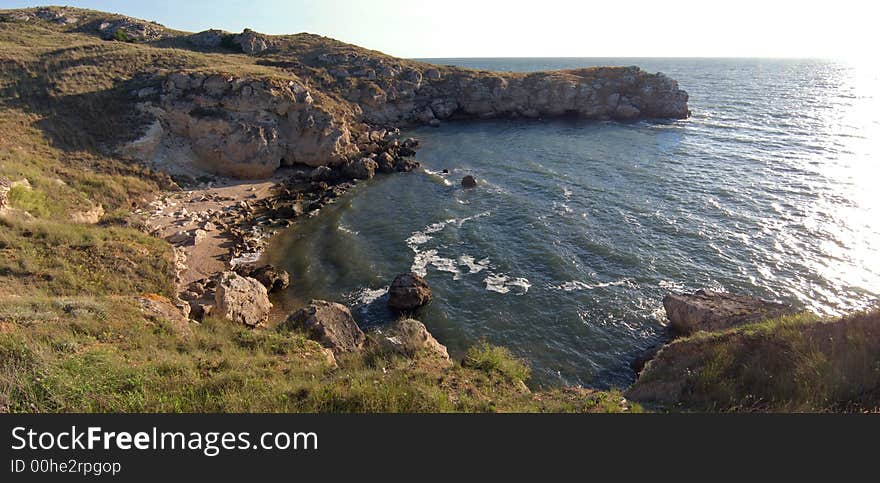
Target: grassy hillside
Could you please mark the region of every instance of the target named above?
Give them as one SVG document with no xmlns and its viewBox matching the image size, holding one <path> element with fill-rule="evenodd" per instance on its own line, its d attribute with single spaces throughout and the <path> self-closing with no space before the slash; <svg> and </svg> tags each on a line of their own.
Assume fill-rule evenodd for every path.
<svg viewBox="0 0 880 483">
<path fill-rule="evenodd" d="M 311 34 L 272 37 L 276 47 L 258 55 L 246 55 L 227 45 L 198 49 L 179 32 L 157 26 L 166 37 L 137 43 L 123 36 L 103 41 L 95 32 L 95 23 L 119 16 L 77 9 L 62 9 L 78 18 L 70 24 L 38 19 L 16 20 L 16 14 L 34 15 L 32 10 L 0 13 L 0 177 L 12 183 L 7 206 L 0 211 L 0 412 L 67 411 L 512 411 L 636 412 L 641 408 L 626 401 L 621 393 L 568 388 L 529 392 L 527 366 L 502 348 L 479 344 L 448 370 L 423 357 L 401 358 L 369 353 L 340 359 L 338 368 L 329 365 L 319 346 L 299 333 L 246 328 L 210 318 L 201 324 L 187 324 L 143 311 L 137 297 L 159 300 L 174 296 L 174 258 L 171 246 L 142 232 L 130 215 L 133 209 L 177 185 L 165 174 L 150 171 L 114 154 L 114 146 L 140 136 L 147 120 L 136 107 L 138 90 L 155 86 L 158 74 L 174 70 L 221 72 L 297 80 L 321 87 L 318 100 L 331 109 L 352 109 L 339 94 L 354 83 L 371 81 L 330 75 L 320 58 L 323 54 L 371 56 L 403 68 L 416 64 Z M 700 335 L 673 343 L 649 366 L 640 384 L 677 389 L 665 404 L 684 409 L 735 410 L 852 410 L 877 408 L 880 336 L 877 314 L 850 318 L 835 324 L 816 324 L 806 319 L 776 321 L 717 335 Z M 678 354 L 688 363 L 663 366 Z M 81 222 L 91 214 L 97 222 Z"/>
<path fill-rule="evenodd" d="M 657 403 L 662 407 L 684 410 L 717 411 L 764 411 L 783 412 L 880 411 L 880 310 L 829 320 L 810 314 L 788 316 L 717 333 L 702 332 L 690 337 L 675 341 L 661 351 L 647 367 L 628 395 L 640 401 Z"/>
</svg>

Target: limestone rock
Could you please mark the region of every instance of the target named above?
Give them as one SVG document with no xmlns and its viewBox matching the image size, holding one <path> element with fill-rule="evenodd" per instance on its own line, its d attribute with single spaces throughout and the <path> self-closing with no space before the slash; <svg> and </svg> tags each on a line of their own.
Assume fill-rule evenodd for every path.
<svg viewBox="0 0 880 483">
<path fill-rule="evenodd" d="M 95 224 L 100 221 L 105 212 L 104 207 L 100 204 L 88 210 L 79 212 L 75 212 L 71 214 L 71 221 L 75 223 L 88 224 Z"/>
<path fill-rule="evenodd" d="M 237 271 L 240 275 L 250 277 L 257 280 L 266 288 L 269 293 L 285 289 L 289 287 L 290 281 L 289 273 L 285 270 L 276 267 L 270 264 L 268 264 L 257 268 L 243 267 Z"/>
<path fill-rule="evenodd" d="M 246 28 L 242 33 L 235 36 L 233 42 L 241 47 L 242 51 L 247 54 L 256 54 L 265 51 L 271 47 L 271 41 L 268 36 L 267 36 Z"/>
<path fill-rule="evenodd" d="M 234 272 L 223 272 L 216 286 L 213 314 L 250 327 L 255 327 L 266 322 L 272 305 L 269 300 L 266 288 L 258 281 L 252 278 L 240 276 Z"/>
<path fill-rule="evenodd" d="M 388 291 L 389 295 L 388 303 L 391 308 L 398 311 L 411 311 L 431 301 L 432 296 L 431 291 L 428 285 L 424 279 L 415 273 L 404 273 L 396 277 L 393 281 Z"/>
<path fill-rule="evenodd" d="M 221 46 L 224 37 L 229 34 L 224 31 L 216 29 L 210 29 L 187 36 L 187 39 L 190 43 L 198 47 L 211 48 L 215 48 Z"/>
<path fill-rule="evenodd" d="M 352 141 L 348 119 L 315 104 L 310 92 L 299 82 L 270 79 L 244 78 L 186 72 L 174 72 L 165 77 L 158 103 L 152 111 L 161 120 L 165 144 L 181 147 L 181 155 L 193 159 L 199 168 L 221 175 L 239 178 L 264 178 L 270 176 L 282 165 L 302 164 L 313 167 L 341 163 L 359 150 Z"/>
<path fill-rule="evenodd" d="M 372 339 L 380 351 L 396 353 L 410 357 L 414 356 L 420 352 L 439 359 L 449 364 L 450 360 L 447 349 L 444 345 L 440 344 L 420 321 L 412 319 L 399 319 L 391 324 L 388 328 L 381 331 L 378 336 Z"/>
<path fill-rule="evenodd" d="M 409 172 L 419 168 L 420 164 L 419 162 L 411 159 L 398 159 L 396 162 L 394 167 L 396 172 Z"/>
<path fill-rule="evenodd" d="M 105 21 L 99 23 L 97 29 L 102 38 L 106 40 L 117 40 L 129 42 L 146 42 L 158 40 L 165 38 L 168 34 L 166 30 L 162 25 L 137 19 L 124 17 Z"/>
<path fill-rule="evenodd" d="M 369 158 L 359 158 L 361 159 L 351 161 L 343 167 L 343 173 L 346 177 L 354 179 L 369 179 L 373 177 L 378 166 L 378 164 L 373 160 Z"/>
<path fill-rule="evenodd" d="M 330 349 L 336 354 L 359 351 L 363 346 L 366 339 L 364 334 L 354 320 L 348 308 L 343 305 L 337 303 L 319 300 L 312 300 L 309 305 L 292 314 L 286 321 L 279 326 L 280 330 L 300 329 L 306 332 L 309 338 L 320 343 L 325 347 Z"/>
<path fill-rule="evenodd" d="M 718 331 L 746 324 L 753 323 L 793 313 L 793 309 L 790 306 L 732 294 L 705 290 L 699 290 L 692 294 L 670 294 L 663 298 L 663 304 L 672 329 L 680 334 L 689 334 L 696 331 Z"/>
<path fill-rule="evenodd" d="M 192 332 L 187 315 L 168 298 L 157 294 L 146 295 L 135 297 L 136 302 L 149 321 L 167 323 L 172 330 L 178 335 L 183 336 L 189 336 Z"/>
<path fill-rule="evenodd" d="M 9 208 L 9 203 L 8 194 L 11 189 L 11 184 L 9 180 L 0 176 L 0 213 Z"/>
<path fill-rule="evenodd" d="M 333 171 L 330 167 L 326 166 L 318 166 L 312 170 L 309 174 L 309 179 L 312 181 L 330 181 L 333 177 Z"/>
</svg>

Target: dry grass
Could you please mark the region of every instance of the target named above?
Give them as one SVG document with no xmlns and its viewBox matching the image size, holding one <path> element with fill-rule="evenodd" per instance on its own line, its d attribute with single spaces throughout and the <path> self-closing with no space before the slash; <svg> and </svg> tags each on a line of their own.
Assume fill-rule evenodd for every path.
<svg viewBox="0 0 880 483">
<path fill-rule="evenodd" d="M 794 412 L 855 411 L 880 411 L 880 310 L 843 317 L 838 320 L 825 320 L 810 314 L 784 317 L 716 334 L 701 333 L 672 343 L 652 361 L 630 393 L 642 400 L 652 400 L 680 408 L 717 411 L 771 411 Z"/>
</svg>

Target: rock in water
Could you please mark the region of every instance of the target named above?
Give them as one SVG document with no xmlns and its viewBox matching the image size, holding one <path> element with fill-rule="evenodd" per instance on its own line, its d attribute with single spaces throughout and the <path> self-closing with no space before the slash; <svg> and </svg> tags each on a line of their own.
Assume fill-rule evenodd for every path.
<svg viewBox="0 0 880 483">
<path fill-rule="evenodd" d="M 236 270 L 240 275 L 253 278 L 258 281 L 266 288 L 269 293 L 280 290 L 286 289 L 290 283 L 290 277 L 287 271 L 269 264 L 257 268 L 245 267 Z"/>
<path fill-rule="evenodd" d="M 397 276 L 393 281 L 389 289 L 389 296 L 388 305 L 393 309 L 399 311 L 410 311 L 414 310 L 430 301 L 432 297 L 431 291 L 428 285 L 424 279 L 415 273 L 406 273 Z"/>
<path fill-rule="evenodd" d="M 362 159 L 352 161 L 345 165 L 343 169 L 344 175 L 353 179 L 369 179 L 373 177 L 378 166 L 378 164 L 373 160 L 369 158 L 360 158 Z"/>
<path fill-rule="evenodd" d="M 478 185 L 474 177 L 470 175 L 466 175 L 462 180 L 461 183 L 462 187 L 467 188 L 474 188 Z"/>
<path fill-rule="evenodd" d="M 692 294 L 670 294 L 663 298 L 663 304 L 672 329 L 679 334 L 686 335 L 700 330 L 707 331 L 718 331 L 741 325 L 778 317 L 795 312 L 791 306 L 761 300 L 754 298 L 704 290 L 699 290 Z"/>
<path fill-rule="evenodd" d="M 420 352 L 427 355 L 436 357 L 448 364 L 450 360 L 447 349 L 444 345 L 440 344 L 420 321 L 412 319 L 399 319 L 391 324 L 387 329 L 383 330 L 377 338 L 373 339 L 381 351 L 396 353 L 411 357 Z"/>
<path fill-rule="evenodd" d="M 255 327 L 266 322 L 272 305 L 269 300 L 265 286 L 255 279 L 241 276 L 233 272 L 223 272 L 220 277 L 215 293 L 215 305 L 211 314 L 251 327 Z"/>
<path fill-rule="evenodd" d="M 279 326 L 279 330 L 286 330 L 297 329 L 304 330 L 309 338 L 318 342 L 336 354 L 358 351 L 362 348 L 366 338 L 354 320 L 349 309 L 342 304 L 320 300 L 312 300 L 309 305 L 292 314 L 286 321 Z"/>
</svg>

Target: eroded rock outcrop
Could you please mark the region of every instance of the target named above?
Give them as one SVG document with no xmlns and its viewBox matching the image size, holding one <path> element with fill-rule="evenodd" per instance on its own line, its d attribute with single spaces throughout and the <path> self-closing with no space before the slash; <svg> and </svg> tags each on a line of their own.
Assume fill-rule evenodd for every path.
<svg viewBox="0 0 880 483">
<path fill-rule="evenodd" d="M 410 121 L 425 124 L 454 117 L 473 118 L 522 117 L 526 118 L 572 116 L 593 119 L 633 120 L 641 118 L 686 118 L 689 114 L 687 93 L 679 89 L 676 82 L 663 74 L 650 74 L 637 67 L 604 67 L 527 74 L 479 72 L 456 68 L 437 80 L 427 80 L 424 75 L 403 74 L 386 83 L 384 88 L 368 83 L 357 96 L 350 92 L 348 97 L 360 105 L 368 122 Z"/>
<path fill-rule="evenodd" d="M 203 169 L 222 175 L 240 178 L 261 178 L 270 176 L 280 166 L 298 163 L 313 166 L 340 163 L 359 151 L 352 141 L 345 114 L 333 113 L 317 105 L 309 89 L 299 81 L 235 77 L 221 74 L 175 72 L 166 78 L 158 104 L 151 109 L 161 120 L 166 135 L 184 139 Z"/>
<path fill-rule="evenodd" d="M 688 334 L 698 331 L 717 331 L 793 313 L 793 308 L 787 305 L 770 302 L 750 297 L 740 296 L 732 294 L 705 290 L 699 290 L 692 294 L 669 294 L 662 300 L 671 328 L 679 334 Z"/>
<path fill-rule="evenodd" d="M 104 40 L 114 40 L 130 42 L 146 42 L 159 40 L 168 36 L 167 30 L 162 25 L 133 18 L 124 17 L 122 18 L 110 19 L 98 22 L 96 29 Z"/>
<path fill-rule="evenodd" d="M 342 304 L 320 300 L 312 300 L 308 305 L 291 315 L 286 321 L 279 325 L 279 330 L 287 330 L 296 329 L 303 330 L 309 338 L 318 342 L 336 354 L 359 351 L 364 345 L 366 337 L 354 320 L 349 309 Z"/>
<path fill-rule="evenodd" d="M 247 29 L 237 34 L 212 29 L 197 33 L 176 32 L 152 22 L 117 15 L 72 8 L 51 7 L 3 12 L 2 20 L 13 22 L 42 22 L 43 26 L 61 32 L 93 35 L 109 40 L 140 43 L 138 54 L 125 75 L 112 79 L 115 88 L 129 88 L 131 107 L 138 117 L 136 129 L 121 133 L 111 143 L 119 154 L 144 162 L 153 169 L 196 179 L 209 173 L 236 178 L 266 178 L 284 165 L 331 166 L 335 176 L 362 179 L 378 172 L 410 171 L 419 165 L 412 157 L 418 144 L 399 142 L 399 127 L 418 124 L 436 125 L 451 119 L 526 118 L 573 116 L 591 119 L 687 118 L 687 93 L 666 75 L 646 73 L 637 67 L 607 67 L 531 73 L 491 72 L 400 59 L 313 34 L 267 35 Z M 99 63 L 105 49 L 86 52 L 84 62 Z M 201 51 L 187 56 L 174 55 L 169 45 Z M 204 51 L 211 51 L 214 58 L 203 58 Z M 246 56 L 232 52 L 240 49 Z"/>
</svg>

